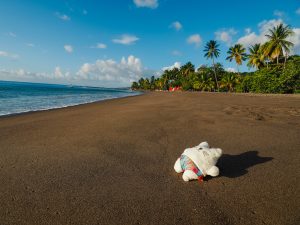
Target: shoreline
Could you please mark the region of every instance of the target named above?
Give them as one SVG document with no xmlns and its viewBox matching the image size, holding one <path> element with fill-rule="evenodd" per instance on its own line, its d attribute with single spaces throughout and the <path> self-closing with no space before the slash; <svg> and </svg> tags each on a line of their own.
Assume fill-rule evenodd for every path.
<svg viewBox="0 0 300 225">
<path fill-rule="evenodd" d="M 135 97 L 143 95 L 154 92 L 170 93 L 174 93 L 176 92 L 162 91 L 153 91 L 137 90 L 138 94 L 120 97 L 111 98 L 84 103 L 80 103 L 78 104 L 61 107 L 45 109 L 29 111 L 22 112 L 18 113 L 14 113 L 10 114 L 0 115 L 0 119 L 3 118 L 7 118 L 17 116 L 25 115 L 33 113 L 45 112 L 50 111 L 64 109 L 69 108 L 86 105 L 99 103 L 107 101 L 120 99 L 124 98 Z M 246 93 L 226 92 L 205 92 L 189 91 L 187 93 L 211 94 L 219 94 L 243 96 L 256 97 L 285 97 L 300 98 L 300 94 L 274 94 L 254 93 Z M 175 93 L 185 93 L 185 91 L 178 91 Z"/>
<path fill-rule="evenodd" d="M 111 98 L 99 100 L 94 101 L 90 102 L 82 103 L 71 105 L 60 107 L 51 108 L 47 109 L 43 109 L 27 111 L 22 112 L 18 113 L 14 113 L 10 114 L 0 115 L 0 119 L 3 118 L 7 118 L 17 116 L 25 115 L 33 113 L 45 112 L 50 111 L 64 109 L 69 108 L 86 105 L 92 104 L 99 103 L 107 101 L 119 99 L 133 97 L 139 96 L 144 94 L 143 92 L 139 92 L 140 94 L 131 95 L 120 97 Z"/>
<path fill-rule="evenodd" d="M 4 224 L 32 225 L 41 224 L 200 224 L 294 224 L 298 221 L 299 195 L 299 173 L 300 154 L 298 150 L 300 129 L 300 102 L 298 98 L 236 95 L 189 92 L 168 93 L 146 92 L 141 95 L 114 99 L 58 109 L 30 113 L 0 118 L 0 221 Z M 223 155 L 217 164 L 220 169 L 220 176 L 214 178 L 206 177 L 203 183 L 195 182 L 185 183 L 179 174 L 174 173 L 173 165 L 185 148 L 194 146 L 205 140 L 212 146 L 223 148 Z"/>
</svg>

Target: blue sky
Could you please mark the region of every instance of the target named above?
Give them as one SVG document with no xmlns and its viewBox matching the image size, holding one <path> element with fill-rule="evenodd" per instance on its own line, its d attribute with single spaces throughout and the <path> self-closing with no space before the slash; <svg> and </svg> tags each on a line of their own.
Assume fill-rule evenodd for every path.
<svg viewBox="0 0 300 225">
<path fill-rule="evenodd" d="M 229 46 L 238 42 L 248 46 L 257 42 L 265 42 L 264 33 L 271 27 L 281 22 L 292 26 L 295 32 L 292 40 L 295 44 L 294 53 L 300 54 L 300 0 L 260 0 L 244 1 L 230 0 L 226 1 L 220 0 L 211 1 L 197 0 L 89 0 L 84 1 L 78 0 L 53 0 L 49 1 L 39 0 L 1 0 L 0 5 L 0 80 L 10 80 L 73 84 L 113 87 L 128 86 L 133 81 L 144 75 L 158 74 L 164 68 L 174 65 L 181 65 L 190 60 L 196 66 L 211 63 L 203 57 L 203 46 L 208 40 L 215 39 L 220 43 L 221 55 L 218 60 L 229 70 L 235 70 L 235 64 L 225 61 L 227 51 Z M 247 67 L 243 66 L 242 70 L 248 71 Z"/>
</svg>

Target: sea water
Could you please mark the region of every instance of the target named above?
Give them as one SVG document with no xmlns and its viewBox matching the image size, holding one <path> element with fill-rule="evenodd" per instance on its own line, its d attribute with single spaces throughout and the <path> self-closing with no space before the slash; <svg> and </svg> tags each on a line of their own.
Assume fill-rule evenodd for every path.
<svg viewBox="0 0 300 225">
<path fill-rule="evenodd" d="M 75 86 L 67 85 L 45 84 L 29 83 L 6 81 L 0 81 L 0 116 L 21 113 L 25 112 L 45 110 L 57 108 L 60 108 L 98 101 L 140 94 L 132 91 L 128 88 L 121 89 L 99 88 L 95 87 Z"/>
</svg>

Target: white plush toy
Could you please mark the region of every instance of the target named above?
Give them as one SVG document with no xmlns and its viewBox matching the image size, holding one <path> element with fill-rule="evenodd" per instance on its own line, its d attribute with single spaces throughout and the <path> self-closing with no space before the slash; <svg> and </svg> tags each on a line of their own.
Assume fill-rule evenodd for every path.
<svg viewBox="0 0 300 225">
<path fill-rule="evenodd" d="M 182 177 L 184 181 L 194 180 L 198 180 L 202 181 L 205 176 L 209 175 L 214 177 L 219 175 L 219 169 L 216 165 L 218 160 L 222 154 L 222 150 L 219 148 L 210 148 L 208 142 L 203 142 L 198 145 L 192 148 L 187 148 L 183 153 L 180 158 L 178 158 L 174 166 L 175 171 L 178 173 L 183 173 Z"/>
</svg>

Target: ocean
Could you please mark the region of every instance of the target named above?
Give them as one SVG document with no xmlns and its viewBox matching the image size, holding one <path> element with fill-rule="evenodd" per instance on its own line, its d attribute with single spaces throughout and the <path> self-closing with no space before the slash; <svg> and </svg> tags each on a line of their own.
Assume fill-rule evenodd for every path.
<svg viewBox="0 0 300 225">
<path fill-rule="evenodd" d="M 6 81 L 0 81 L 0 116 L 20 113 L 34 111 L 47 110 L 49 109 L 60 108 L 99 101 L 109 99 L 138 95 L 140 93 L 132 91 L 129 89 L 117 89 L 103 88 L 79 86 L 48 84 L 30 83 Z"/>
</svg>

